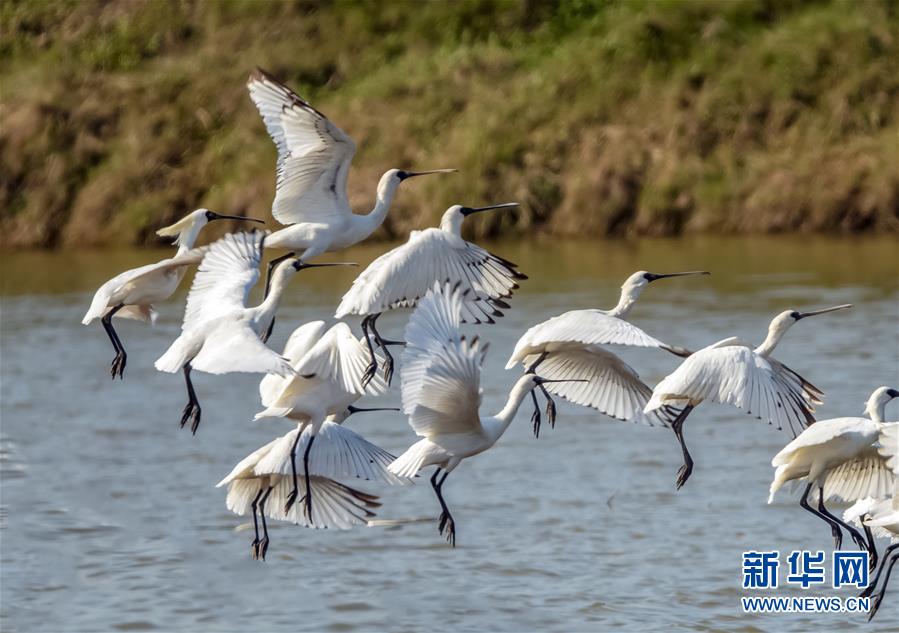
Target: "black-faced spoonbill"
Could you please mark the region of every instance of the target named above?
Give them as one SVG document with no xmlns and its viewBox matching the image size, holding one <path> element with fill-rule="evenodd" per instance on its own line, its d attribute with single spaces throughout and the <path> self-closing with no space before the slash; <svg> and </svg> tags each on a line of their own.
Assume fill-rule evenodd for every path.
<svg viewBox="0 0 899 633">
<path fill-rule="evenodd" d="M 476 338 L 468 340 L 459 332 L 464 308 L 464 297 L 461 289 L 437 282 L 419 303 L 405 329 L 406 346 L 401 373 L 402 406 L 415 433 L 423 438 L 408 449 L 389 466 L 390 471 L 402 477 L 414 477 L 421 469 L 431 465 L 437 466 L 430 480 L 442 510 L 438 530 L 455 547 L 455 523 L 442 494 L 442 488 L 448 475 L 465 459 L 490 449 L 505 432 L 525 397 L 534 387 L 551 381 L 530 373 L 521 376 L 512 388 L 504 407 L 494 416 L 482 417 L 479 411 L 481 400 L 481 368 L 487 347 Z"/>
<path fill-rule="evenodd" d="M 380 347 L 385 357 L 384 378 L 390 383 L 393 372 L 393 359 L 386 347 L 389 343 L 381 337 L 376 328 L 376 320 L 381 313 L 395 308 L 412 307 L 437 282 L 459 284 L 465 295 L 462 320 L 467 323 L 494 323 L 493 318 L 504 316 L 500 309 L 510 308 L 506 301 L 519 286 L 517 282 L 528 278 L 516 270 L 516 265 L 461 238 L 461 227 L 464 219 L 472 214 L 489 210 L 516 207 L 516 202 L 474 208 L 455 205 L 445 210 L 439 227 L 411 232 L 408 241 L 375 259 L 356 279 L 339 304 L 335 317 L 343 318 L 349 315 L 363 315 L 362 326 L 370 351 L 370 364 L 364 380 L 370 380 L 377 370 L 374 343 Z"/>
<path fill-rule="evenodd" d="M 270 294 L 255 308 L 246 305 L 250 289 L 257 283 L 265 233 L 260 232 L 228 234 L 210 246 L 200 265 L 189 292 L 181 334 L 155 363 L 157 370 L 172 373 L 183 371 L 189 399 L 181 418 L 182 427 L 190 420 L 193 434 L 200 423 L 201 409 L 190 378 L 192 369 L 214 374 L 237 372 L 270 373 L 286 376 L 295 373 L 288 361 L 266 346 L 258 337 L 268 326 L 280 303 L 281 296 L 290 278 L 300 269 L 352 264 L 339 263 L 307 264 L 295 258 L 284 261 L 274 270 Z"/>
<path fill-rule="evenodd" d="M 615 354 L 602 346 L 613 345 L 659 348 L 680 356 L 689 355 L 690 351 L 663 343 L 626 320 L 637 299 L 649 283 L 660 279 L 692 275 L 709 275 L 705 270 L 663 274 L 638 271 L 625 279 L 617 305 L 610 310 L 588 309 L 570 311 L 531 327 L 518 341 L 505 369 L 510 369 L 520 362 L 529 371 L 538 371 L 545 378 L 567 378 L 574 377 L 588 379 L 585 383 L 554 383 L 539 388 L 547 399 L 546 413 L 551 425 L 555 424 L 556 410 L 549 391 L 575 404 L 593 408 L 613 418 L 650 424 L 659 423 L 666 426 L 677 416 L 678 410 L 666 407 L 645 416 L 643 410 L 653 390 L 639 379 L 638 374 Z M 535 436 L 539 435 L 541 417 L 535 389 L 531 394 L 535 408 L 532 418 Z"/>
<path fill-rule="evenodd" d="M 869 549 L 870 545 L 857 530 L 828 511 L 824 505 L 825 500 L 837 499 L 846 502 L 854 502 L 866 497 L 882 498 L 896 491 L 898 479 L 894 469 L 899 453 L 899 422 L 884 423 L 885 404 L 899 395 L 899 391 L 886 387 L 880 387 L 871 394 L 864 409 L 871 418 L 847 417 L 821 420 L 807 428 L 788 444 L 770 462 L 776 470 L 770 489 L 768 503 L 772 502 L 775 494 L 786 482 L 798 480 L 808 483 L 800 501 L 801 507 L 825 521 L 831 528 L 836 548 L 840 548 L 842 540 L 841 526 L 846 529 L 861 548 Z M 808 498 L 813 489 L 818 493 L 817 510 L 808 504 Z"/>
<path fill-rule="evenodd" d="M 656 386 L 643 412 L 648 413 L 665 406 L 684 408 L 671 424 L 683 453 L 684 463 L 677 473 L 676 486 L 679 490 L 689 478 L 693 468 L 693 462 L 684 440 L 682 429 L 685 421 L 692 410 L 705 400 L 731 405 L 781 428 L 788 425 L 794 434 L 814 422 L 814 406 L 822 402 L 823 392 L 770 355 L 790 327 L 803 318 L 848 308 L 852 305 L 841 305 L 821 310 L 801 313 L 794 310 L 787 310 L 776 316 L 770 323 L 767 336 L 763 343 L 755 348 L 749 343 L 736 337 L 727 338 L 695 352 Z"/>
<path fill-rule="evenodd" d="M 112 317 L 135 319 L 155 323 L 156 314 L 153 304 L 167 300 L 176 290 L 189 266 L 200 262 L 205 251 L 201 250 L 191 251 L 202 228 L 211 221 L 222 220 L 244 220 L 262 223 L 262 220 L 247 217 L 222 215 L 201 207 L 172 225 L 158 230 L 156 235 L 174 238 L 178 249 L 174 257 L 123 272 L 103 284 L 96 292 L 89 309 L 81 322 L 86 325 L 99 318 L 114 348 L 116 355 L 111 365 L 111 376 L 123 378 L 127 357 L 125 349 L 112 323 Z"/>
</svg>

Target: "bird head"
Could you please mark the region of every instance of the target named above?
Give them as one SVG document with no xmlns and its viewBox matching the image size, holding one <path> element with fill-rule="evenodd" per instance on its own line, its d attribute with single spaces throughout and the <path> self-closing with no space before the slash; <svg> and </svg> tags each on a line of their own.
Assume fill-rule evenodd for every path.
<svg viewBox="0 0 899 633">
<path fill-rule="evenodd" d="M 887 403 L 894 398 L 899 397 L 899 390 L 882 386 L 873 391 L 866 403 L 864 410 L 872 420 L 883 421 L 884 410 Z"/>
<path fill-rule="evenodd" d="M 634 293 L 635 297 L 650 283 L 660 279 L 675 277 L 695 275 L 711 275 L 706 271 L 691 271 L 671 273 L 654 273 L 640 270 L 634 273 L 627 278 L 622 286 L 622 291 Z"/>
<path fill-rule="evenodd" d="M 801 312 L 794 310 L 786 310 L 777 315 L 771 322 L 769 326 L 769 332 L 776 332 L 780 333 L 784 332 L 797 322 L 808 317 L 845 309 L 853 307 L 850 303 L 819 310 L 806 312 Z"/>
<path fill-rule="evenodd" d="M 478 207 L 467 207 L 460 205 L 454 205 L 448 208 L 444 213 L 441 219 L 440 228 L 445 231 L 457 235 L 461 235 L 461 226 L 464 219 L 470 215 L 490 210 L 516 207 L 520 204 L 513 202 Z"/>
<path fill-rule="evenodd" d="M 192 212 L 175 223 L 156 231 L 157 235 L 163 237 L 176 237 L 174 244 L 190 243 L 194 241 L 203 227 L 212 221 L 229 219 L 234 220 L 245 220 L 264 224 L 263 220 L 241 216 L 222 215 L 205 208 L 201 208 Z"/>
<path fill-rule="evenodd" d="M 441 169 L 420 171 L 416 171 L 396 169 L 391 169 L 384 173 L 377 187 L 377 192 L 379 199 L 389 199 L 393 196 L 400 183 L 407 179 L 430 174 L 445 173 L 453 173 L 457 171 L 456 169 Z"/>
</svg>

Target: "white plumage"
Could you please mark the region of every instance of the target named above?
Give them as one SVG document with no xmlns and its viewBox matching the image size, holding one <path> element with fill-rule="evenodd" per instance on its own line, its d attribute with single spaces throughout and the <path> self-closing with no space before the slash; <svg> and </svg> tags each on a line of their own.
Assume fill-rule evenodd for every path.
<svg viewBox="0 0 899 633">
<path fill-rule="evenodd" d="M 557 383 L 544 388 L 550 422 L 554 424 L 555 407 L 548 391 L 579 405 L 591 407 L 606 415 L 620 420 L 667 425 L 676 417 L 677 411 L 666 406 L 648 415 L 642 412 L 652 392 L 651 388 L 641 381 L 637 372 L 616 355 L 602 346 L 611 345 L 658 348 L 683 356 L 690 352 L 659 341 L 625 319 L 645 287 L 657 279 L 687 275 L 708 274 L 704 271 L 664 274 L 637 271 L 623 283 L 618 304 L 611 310 L 586 309 L 570 311 L 531 327 L 518 341 L 505 369 L 510 369 L 519 363 L 547 378 L 584 378 L 584 383 Z M 535 434 L 539 433 L 541 418 L 534 391 L 535 411 L 533 417 Z"/>
<path fill-rule="evenodd" d="M 780 428 L 787 426 L 795 433 L 814 422 L 815 405 L 822 402 L 823 392 L 770 355 L 790 326 L 806 317 L 851 307 L 849 304 L 816 311 L 801 313 L 787 309 L 771 321 L 765 341 L 753 349 L 751 344 L 735 337 L 722 340 L 692 354 L 673 372 L 656 385 L 643 412 L 648 413 L 665 406 L 684 407 L 671 425 L 682 448 L 684 463 L 676 476 L 676 485 L 679 490 L 692 473 L 693 462 L 683 438 L 682 427 L 693 408 L 706 400 L 727 404 L 766 420 Z"/>
<path fill-rule="evenodd" d="M 351 138 L 302 98 L 262 70 L 258 68 L 250 77 L 247 84 L 249 92 L 278 151 L 276 190 L 272 211 L 274 218 L 288 227 L 272 234 L 265 246 L 298 251 L 303 261 L 326 252 L 342 249 L 367 238 L 384 220 L 400 183 L 410 177 L 432 173 L 451 172 L 456 170 L 436 170 L 413 172 L 391 169 L 382 177 L 377 190 L 377 202 L 372 212 L 366 215 L 353 215 L 346 193 L 347 178 L 356 147 Z"/>
<path fill-rule="evenodd" d="M 166 300 L 174 293 L 184 276 L 188 267 L 201 261 L 207 249 L 192 249 L 201 229 L 211 221 L 227 219 L 259 221 L 252 218 L 220 215 L 207 209 L 198 209 L 172 225 L 158 230 L 157 235 L 174 238 L 178 249 L 174 257 L 123 272 L 106 282 L 96 291 L 89 308 L 82 321 L 85 326 L 99 317 L 116 352 L 116 356 L 111 366 L 111 374 L 114 379 L 117 375 L 122 379 L 127 360 L 127 354 L 111 322 L 112 317 L 133 319 L 154 323 L 157 316 L 154 305 Z"/>
<path fill-rule="evenodd" d="M 482 211 L 517 206 L 515 202 L 476 208 L 453 205 L 442 216 L 440 227 L 411 232 L 407 242 L 378 257 L 359 275 L 341 301 L 335 314 L 338 319 L 351 315 L 365 316 L 362 325 L 367 337 L 379 344 L 383 342 L 375 327 L 375 321 L 381 313 L 395 308 L 412 307 L 437 282 L 458 285 L 465 294 L 461 307 L 462 321 L 469 323 L 493 323 L 495 317 L 503 316 L 501 309 L 509 308 L 504 299 L 509 298 L 526 276 L 517 271 L 516 265 L 461 238 L 461 225 L 466 216 Z M 389 382 L 392 375 L 393 358 L 382 344 L 385 357 L 385 376 Z M 373 376 L 377 366 L 372 345 L 370 354 L 371 362 L 368 377 Z"/>
<path fill-rule="evenodd" d="M 508 427 L 523 400 L 533 387 L 547 381 L 533 374 L 525 374 L 514 385 L 502 410 L 492 417 L 481 417 L 479 410 L 481 399 L 480 383 L 481 369 L 486 348 L 478 339 L 467 340 L 460 332 L 465 294 L 460 288 L 438 282 L 422 299 L 410 319 L 405 332 L 406 344 L 401 375 L 402 406 L 415 433 L 423 438 L 414 444 L 390 465 L 390 471 L 402 477 L 414 477 L 423 467 L 438 466 L 430 480 L 441 506 L 439 530 L 455 546 L 455 523 L 442 495 L 442 487 L 448 474 L 454 470 L 462 460 L 485 451 L 492 447 Z M 445 474 L 437 480 L 442 469 Z"/>
</svg>

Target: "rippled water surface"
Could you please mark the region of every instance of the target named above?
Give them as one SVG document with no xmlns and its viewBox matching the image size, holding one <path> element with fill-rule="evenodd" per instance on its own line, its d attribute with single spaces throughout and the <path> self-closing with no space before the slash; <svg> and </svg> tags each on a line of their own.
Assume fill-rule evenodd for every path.
<svg viewBox="0 0 899 633">
<path fill-rule="evenodd" d="M 223 491 L 213 487 L 243 456 L 289 429 L 281 422 L 252 423 L 258 377 L 197 375 L 195 381 L 203 406 L 203 423 L 196 438 L 177 427 L 185 396 L 180 377 L 156 372 L 151 365 L 178 333 L 185 288 L 162 309 L 156 328 L 125 321 L 117 326 L 130 355 L 124 382 L 108 378 L 112 349 L 99 324 L 79 325 L 95 287 L 116 272 L 165 255 L 153 251 L 3 254 L 2 345 L 1 514 L 3 631 L 120 630 L 270 631 L 578 630 L 846 630 L 864 623 L 861 615 L 742 615 L 739 604 L 741 552 L 748 549 L 832 549 L 828 527 L 801 510 L 786 490 L 771 507 L 765 504 L 772 455 L 790 439 L 787 433 L 718 405 L 700 406 L 684 428 L 698 466 L 686 487 L 676 494 L 673 483 L 681 454 L 671 431 L 611 421 L 589 410 L 561 403 L 559 424 L 533 439 L 525 406 L 495 449 L 465 462 L 449 478 L 444 491 L 458 523 L 458 548 L 447 548 L 432 522 L 329 533 L 276 524 L 267 563 L 250 560 L 251 532 L 235 530 L 244 520 L 226 511 Z M 614 306 L 621 281 L 634 270 L 711 270 L 713 277 L 660 281 L 645 291 L 631 318 L 650 333 L 674 344 L 697 347 L 734 334 L 760 342 L 772 315 L 787 307 L 810 308 L 852 302 L 856 309 L 804 321 L 791 330 L 775 355 L 828 393 L 820 418 L 857 414 L 874 386 L 899 383 L 899 295 L 897 241 L 888 239 L 841 240 L 825 238 L 707 238 L 671 241 L 500 244 L 493 247 L 529 274 L 505 319 L 478 332 L 491 343 L 484 380 L 486 413 L 498 409 L 516 375 L 501 370 L 517 337 L 530 325 L 571 308 Z M 356 272 L 342 269 L 307 270 L 293 280 L 273 340 L 279 348 L 293 327 L 314 318 L 327 318 Z M 382 495 L 382 518 L 437 516 L 437 504 L 426 481 L 411 488 L 360 487 Z M 351 418 L 350 426 L 395 453 L 416 439 L 400 413 Z M 621 354 L 652 384 L 674 368 L 679 359 L 662 353 L 624 349 Z M 899 580 L 874 623 L 859 630 L 895 631 L 899 618 Z M 398 339 L 408 312 L 384 316 L 382 331 Z M 375 244 L 340 255 L 365 264 L 387 247 Z M 397 385 L 382 404 L 398 402 Z"/>
</svg>

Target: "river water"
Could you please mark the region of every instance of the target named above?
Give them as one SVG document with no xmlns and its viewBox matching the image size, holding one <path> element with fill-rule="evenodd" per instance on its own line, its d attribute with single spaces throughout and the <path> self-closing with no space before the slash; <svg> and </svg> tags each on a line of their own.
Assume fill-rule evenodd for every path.
<svg viewBox="0 0 899 633">
<path fill-rule="evenodd" d="M 433 522 L 329 532 L 275 524 L 267 562 L 250 560 L 251 531 L 234 531 L 244 520 L 226 511 L 223 490 L 213 487 L 243 456 L 289 429 L 281 422 L 252 423 L 259 377 L 195 375 L 204 418 L 196 438 L 177 427 L 185 397 L 181 376 L 157 373 L 151 365 L 178 333 L 186 285 L 163 307 L 156 328 L 124 321 L 117 326 L 130 355 L 124 382 L 107 377 L 113 350 L 99 324 L 79 325 L 95 288 L 116 272 L 166 255 L 169 251 L 3 253 L 0 466 L 2 470 L 2 630 L 7 631 L 181 630 L 202 631 L 398 631 L 829 630 L 862 626 L 864 615 L 746 615 L 741 612 L 741 553 L 753 549 L 788 551 L 833 548 L 827 526 L 802 510 L 786 489 L 771 507 L 766 504 L 771 458 L 791 436 L 718 404 L 698 407 L 684 428 L 697 466 L 684 490 L 673 490 L 681 454 L 671 431 L 617 422 L 561 402 L 558 425 L 533 439 L 526 406 L 494 449 L 463 463 L 448 480 L 444 490 L 457 522 L 458 548 L 446 547 Z M 517 374 L 502 369 L 515 341 L 528 326 L 571 308 L 614 306 L 622 280 L 633 271 L 711 270 L 713 276 L 661 281 L 650 286 L 630 316 L 635 323 L 670 343 L 696 348 L 734 334 L 759 343 L 772 316 L 785 308 L 809 309 L 850 302 L 856 309 L 802 321 L 788 333 L 775 355 L 829 394 L 818 418 L 861 414 L 862 403 L 877 385 L 899 383 L 899 242 L 889 238 L 848 239 L 796 237 L 495 244 L 493 248 L 529 274 L 505 319 L 478 332 L 491 343 L 484 375 L 484 412 L 497 411 Z M 314 318 L 328 318 L 357 270 L 306 270 L 292 281 L 272 342 L 279 348 L 293 327 Z M 426 480 L 410 488 L 357 486 L 382 495 L 381 518 L 437 517 L 438 507 Z M 388 450 L 399 453 L 416 439 L 400 413 L 358 415 L 348 424 Z M 675 367 L 679 359 L 663 353 L 624 349 L 621 353 L 651 385 Z M 867 631 L 897 630 L 899 579 L 882 609 Z M 339 255 L 364 265 L 387 247 L 377 243 Z M 398 339 L 408 312 L 382 317 L 382 333 Z M 844 590 L 782 588 L 779 595 L 853 595 Z M 397 384 L 380 405 L 398 402 Z"/>
</svg>

